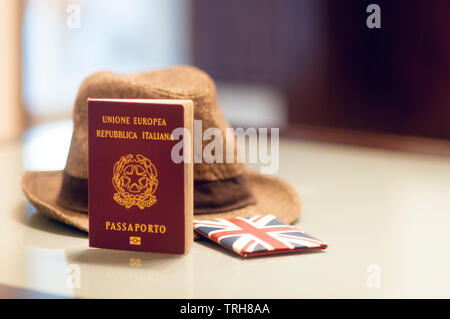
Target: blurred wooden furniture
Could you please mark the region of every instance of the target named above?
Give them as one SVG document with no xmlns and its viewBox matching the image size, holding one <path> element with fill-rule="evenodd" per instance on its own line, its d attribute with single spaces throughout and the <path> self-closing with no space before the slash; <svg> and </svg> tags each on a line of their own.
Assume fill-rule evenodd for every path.
<svg viewBox="0 0 450 319">
<path fill-rule="evenodd" d="M 303 70 L 297 69 L 297 74 L 288 92 L 291 122 L 297 124 L 306 124 L 373 132 L 450 139 L 450 30 L 447 23 L 450 18 L 450 2 L 443 0 L 438 0 L 429 2 L 417 0 L 407 1 L 377 1 L 381 8 L 381 29 L 368 29 L 364 21 L 368 15 L 365 11 L 368 1 L 346 1 L 327 1 L 326 13 L 328 25 L 326 53 L 317 65 L 317 76 L 311 78 L 303 88 L 296 85 L 305 77 Z"/>
<path fill-rule="evenodd" d="M 193 55 L 195 63 L 210 72 L 216 80 L 221 81 L 261 83 L 275 86 L 285 93 L 289 107 L 289 121 L 292 126 L 304 125 L 382 133 L 450 139 L 450 29 L 447 24 L 450 19 L 450 2 L 446 0 L 425 1 L 421 0 L 375 1 L 381 8 L 381 29 L 370 29 L 366 26 L 367 6 L 374 1 L 333 0 L 237 1 L 214 2 L 195 0 L 193 4 Z"/>
</svg>

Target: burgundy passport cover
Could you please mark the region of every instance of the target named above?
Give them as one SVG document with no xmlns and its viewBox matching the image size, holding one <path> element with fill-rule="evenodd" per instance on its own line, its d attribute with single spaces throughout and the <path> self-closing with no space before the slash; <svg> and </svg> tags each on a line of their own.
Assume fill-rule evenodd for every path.
<svg viewBox="0 0 450 319">
<path fill-rule="evenodd" d="M 178 141 L 168 139 L 173 129 L 184 126 L 184 109 L 182 105 L 153 104 L 116 100 L 90 100 L 88 101 L 89 167 L 89 245 L 93 247 L 114 249 L 184 254 L 186 237 L 185 218 L 185 172 L 184 163 L 175 164 L 171 158 L 171 149 Z"/>
</svg>

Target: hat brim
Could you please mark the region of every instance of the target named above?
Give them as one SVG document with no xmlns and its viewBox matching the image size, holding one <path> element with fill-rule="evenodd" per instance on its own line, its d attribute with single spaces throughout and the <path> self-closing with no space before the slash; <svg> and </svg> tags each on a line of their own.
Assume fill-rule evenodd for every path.
<svg viewBox="0 0 450 319">
<path fill-rule="evenodd" d="M 259 174 L 251 171 L 247 173 L 251 189 L 257 201 L 256 204 L 247 206 L 242 208 L 220 213 L 194 215 L 194 220 L 204 220 L 220 218 L 227 218 L 241 216 L 248 217 L 261 214 L 271 214 L 276 216 L 282 221 L 289 224 L 294 222 L 298 217 L 300 213 L 301 205 L 300 199 L 294 189 L 286 183 L 275 177 Z M 62 183 L 63 171 L 25 171 L 22 177 L 22 188 L 29 201 L 40 212 L 50 217 L 87 232 L 89 227 L 88 218 L 88 214 L 65 208 L 57 203 L 57 199 Z"/>
</svg>

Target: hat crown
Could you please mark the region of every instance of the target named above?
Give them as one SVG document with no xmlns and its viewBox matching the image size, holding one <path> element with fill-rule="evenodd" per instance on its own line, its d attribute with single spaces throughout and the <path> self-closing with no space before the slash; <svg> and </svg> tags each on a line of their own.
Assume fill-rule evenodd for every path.
<svg viewBox="0 0 450 319">
<path fill-rule="evenodd" d="M 73 116 L 74 122 L 74 130 L 65 170 L 69 175 L 79 178 L 88 179 L 88 107 L 87 98 L 143 99 L 191 99 L 194 103 L 194 120 L 202 120 L 202 132 L 209 128 L 217 128 L 222 131 L 222 136 L 225 137 L 225 129 L 229 126 L 218 105 L 217 101 L 215 84 L 209 75 L 195 67 L 187 66 L 178 66 L 170 68 L 147 72 L 123 75 L 107 71 L 103 71 L 95 73 L 85 79 L 80 86 L 75 103 Z M 194 181 L 212 181 L 232 178 L 244 173 L 245 169 L 242 163 L 194 163 Z M 226 159 L 225 154 L 227 147 L 223 147 L 223 158 Z M 194 154 L 197 158 L 202 158 L 202 154 Z M 236 145 L 234 145 L 235 158 L 237 153 Z M 203 141 L 203 147 L 208 141 Z"/>
<path fill-rule="evenodd" d="M 149 72 L 121 75 L 105 71 L 95 73 L 84 80 L 79 89 L 74 108 L 74 131 L 63 177 L 63 182 L 58 199 L 58 204 L 71 209 L 87 212 L 88 202 L 88 98 L 131 99 L 189 99 L 194 101 L 194 119 L 202 121 L 202 137 L 204 131 L 210 128 L 218 128 L 222 133 L 222 137 L 226 137 L 226 129 L 228 125 L 217 103 L 216 90 L 213 80 L 204 72 L 196 68 L 187 66 L 178 66 L 170 68 Z M 237 147 L 235 142 L 232 146 L 229 138 L 224 138 L 227 144 L 222 149 L 222 158 L 226 159 L 226 151 L 234 150 L 234 163 L 194 163 L 194 212 L 197 214 L 227 211 L 255 203 L 245 172 L 245 166 L 241 163 L 237 163 Z M 203 158 L 202 150 L 208 141 L 202 141 L 202 148 L 194 148 L 194 158 Z"/>
</svg>

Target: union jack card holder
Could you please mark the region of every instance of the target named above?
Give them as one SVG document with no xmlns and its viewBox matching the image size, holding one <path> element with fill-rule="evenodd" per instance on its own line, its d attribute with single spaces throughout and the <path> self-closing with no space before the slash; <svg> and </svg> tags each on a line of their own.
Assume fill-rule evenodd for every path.
<svg viewBox="0 0 450 319">
<path fill-rule="evenodd" d="M 244 257 L 249 257 L 312 250 L 325 249 L 328 245 L 324 242 L 306 233 L 297 227 L 285 224 L 272 215 L 259 215 L 251 217 L 238 217 L 205 221 L 194 220 L 194 228 L 197 233 L 202 236 L 210 239 L 223 247 L 236 253 Z"/>
</svg>

